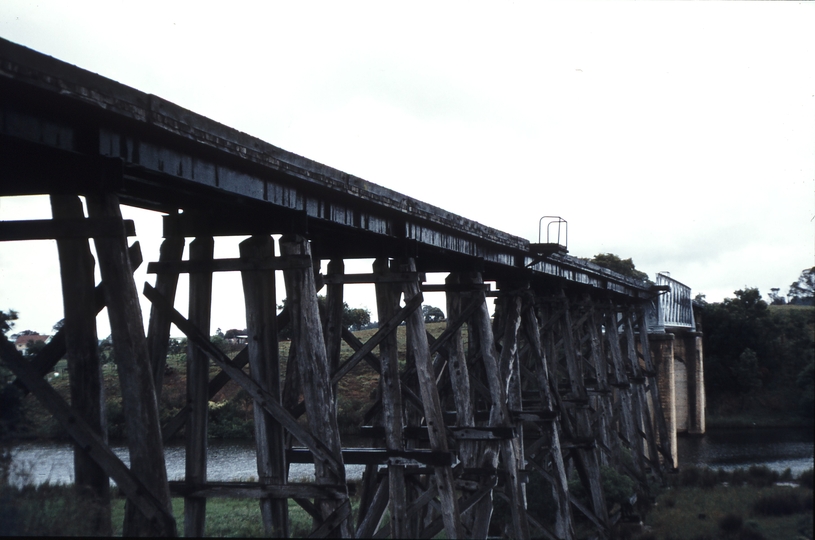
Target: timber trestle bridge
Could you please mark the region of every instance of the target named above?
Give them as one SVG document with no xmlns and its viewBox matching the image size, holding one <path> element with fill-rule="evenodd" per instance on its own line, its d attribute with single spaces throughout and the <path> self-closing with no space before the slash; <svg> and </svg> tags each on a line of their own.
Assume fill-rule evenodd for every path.
<svg viewBox="0 0 815 540">
<path fill-rule="evenodd" d="M 75 479 L 109 505 L 109 478 L 127 495 L 125 535 L 204 535 L 207 497 L 258 498 L 265 532 L 275 536 L 289 536 L 288 501 L 293 499 L 313 517 L 313 536 L 374 537 L 486 537 L 499 520 L 508 537 L 574 538 L 588 526 L 594 537 L 609 538 L 621 512 L 608 506 L 600 473 L 606 466 L 636 479 L 641 495 L 675 466 L 675 425 L 657 380 L 670 340 L 649 338 L 646 312 L 661 290 L 569 256 L 557 247 L 517 238 L 280 149 L 160 99 L 0 39 L 0 196 L 49 194 L 54 219 L 0 223 L 0 240 L 57 240 L 65 316 L 64 327 L 34 359 L 25 358 L 3 337 L 0 353 L 21 387 L 35 395 L 75 441 Z M 231 379 L 253 397 L 258 482 L 213 483 L 206 478 L 208 400 Z M 102 307 L 108 308 L 132 465 L 126 467 L 107 446 L 95 319 Z M 232 360 L 209 341 L 213 272 L 241 272 L 249 344 Z M 336 384 L 362 361 L 377 370 L 381 381 L 359 432 L 370 441 L 369 448 L 345 448 L 337 423 Z M 187 407 L 162 426 L 158 408 L 171 323 L 188 336 Z M 131 274 L 142 261 L 132 222 L 122 219 L 120 203 L 165 213 L 160 259 L 146 265 L 157 280 L 140 291 Z M 350 282 L 375 286 L 379 330 L 365 344 L 342 326 L 343 287 Z M 421 308 L 426 291 L 444 291 L 447 301 L 447 329 L 435 340 L 426 330 Z M 186 441 L 186 480 L 168 483 L 162 443 L 183 428 Z M 70 405 L 45 381 L 44 376 L 67 353 L 71 394 Z M 213 259 L 215 238 L 245 235 L 238 259 Z M 533 477 L 554 500 L 548 515 L 528 507 L 527 496 Z M 288 463 L 314 461 L 314 482 L 288 482 Z M 178 276 L 188 272 L 190 305 L 187 318 L 174 308 Z M 374 259 L 370 273 L 346 274 L 343 260 Z M 279 358 L 278 329 L 291 327 L 290 355 Z M 185 497 L 183 527 L 177 527 L 170 503 L 171 496 Z M 362 482 L 346 482 L 345 463 L 365 464 Z M 395 330 L 405 324 L 407 360 L 400 367 Z M 445 284 L 427 285 L 422 277 L 429 272 L 447 272 Z M 138 294 L 152 302 L 146 336 Z M 286 309 L 277 313 L 276 288 L 285 287 Z M 103 282 L 95 284 L 91 240 Z M 348 359 L 339 357 L 343 340 L 356 352 Z M 579 482 L 581 497 L 570 491 L 569 479 Z M 188 260 L 181 260 L 186 238 L 190 239 Z M 489 314 L 488 297 L 495 299 L 494 317 Z M 211 361 L 222 371 L 209 378 Z M 510 509 L 496 516 L 494 504 Z M 352 512 L 354 490 L 361 502 Z"/>
</svg>

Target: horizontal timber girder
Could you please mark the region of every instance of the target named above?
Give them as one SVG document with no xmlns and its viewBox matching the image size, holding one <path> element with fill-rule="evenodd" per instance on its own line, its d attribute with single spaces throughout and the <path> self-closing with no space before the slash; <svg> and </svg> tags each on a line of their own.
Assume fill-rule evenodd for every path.
<svg viewBox="0 0 815 540">
<path fill-rule="evenodd" d="M 638 282 L 576 258 L 557 253 L 538 263 L 529 242 L 284 150 L 196 114 L 164 100 L 0 39 L 0 113 L 3 119 L 0 135 L 0 167 L 4 179 L 0 195 L 41 194 L 64 192 L 84 194 L 101 188 L 114 191 L 124 203 L 173 214 L 165 219 L 165 235 L 178 236 L 294 233 L 308 236 L 316 258 L 415 257 L 418 270 L 484 269 L 484 279 L 512 278 L 563 282 L 640 301 L 651 296 L 647 288 Z M 191 209 L 197 216 L 216 214 L 223 219 L 209 220 L 184 215 Z"/>
</svg>

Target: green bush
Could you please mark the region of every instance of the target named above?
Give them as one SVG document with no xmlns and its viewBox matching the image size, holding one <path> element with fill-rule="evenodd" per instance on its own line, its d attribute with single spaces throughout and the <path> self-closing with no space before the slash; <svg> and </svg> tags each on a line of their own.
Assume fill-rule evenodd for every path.
<svg viewBox="0 0 815 540">
<path fill-rule="evenodd" d="M 799 477 L 799 482 L 801 486 L 806 488 L 813 489 L 813 467 L 801 473 Z"/>
<path fill-rule="evenodd" d="M 752 486 L 760 488 L 767 487 L 772 485 L 779 480 L 780 476 L 778 472 L 771 469 L 766 466 L 758 466 L 754 465 L 749 467 L 748 471 L 748 477 L 747 482 Z"/>
<path fill-rule="evenodd" d="M 234 439 L 243 438 L 252 438 L 254 434 L 253 402 L 251 397 L 246 391 L 242 390 L 231 399 L 209 403 L 208 436 L 214 438 Z"/>
<path fill-rule="evenodd" d="M 794 514 L 811 509 L 811 497 L 806 501 L 797 493 L 793 491 L 788 491 L 764 496 L 757 500 L 752 507 L 753 514 L 768 516 L 781 516 Z"/>
</svg>

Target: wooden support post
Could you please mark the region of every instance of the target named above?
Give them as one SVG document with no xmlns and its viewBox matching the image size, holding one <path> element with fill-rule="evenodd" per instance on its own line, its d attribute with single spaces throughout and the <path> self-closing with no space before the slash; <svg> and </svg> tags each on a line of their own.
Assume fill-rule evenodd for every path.
<svg viewBox="0 0 815 540">
<path fill-rule="evenodd" d="M 626 310 L 623 322 L 627 354 L 635 380 L 632 391 L 635 421 L 640 436 L 637 440 L 635 459 L 638 463 L 639 468 L 644 472 L 640 480 L 644 488 L 648 490 L 648 485 L 644 476 L 646 457 L 646 445 L 649 445 L 649 455 L 654 456 L 654 461 L 659 462 L 656 458 L 657 451 L 655 435 L 647 408 L 647 401 L 645 389 L 645 378 L 639 362 L 637 351 L 637 344 L 633 328 L 632 311 Z"/>
<path fill-rule="evenodd" d="M 154 383 L 145 339 L 139 298 L 132 276 L 132 272 L 127 250 L 126 239 L 123 234 L 117 237 L 95 238 L 95 244 L 102 278 L 105 283 L 105 292 L 122 394 L 131 463 L 131 469 L 168 513 L 172 515 Z M 167 536 L 175 535 L 174 521 L 172 529 L 168 528 L 166 522 L 151 523 L 147 517 L 137 511 L 135 505 L 127 505 L 124 534 L 130 536 L 154 534 Z M 111 217 L 122 219 L 117 196 L 110 193 L 87 195 L 88 212 L 90 217 Z"/>
<path fill-rule="evenodd" d="M 578 472 L 589 494 L 592 505 L 592 509 L 599 521 L 608 526 L 608 514 L 600 474 L 599 462 L 595 449 L 582 448 L 576 451 L 576 463 Z M 578 358 L 573 335 L 573 329 L 568 300 L 563 292 L 561 298 L 566 308 L 561 323 L 561 328 L 564 352 L 571 385 L 573 398 L 586 399 L 582 366 Z M 587 409 L 579 405 L 574 408 L 574 414 L 576 431 L 575 435 L 579 438 L 594 438 Z"/>
<path fill-rule="evenodd" d="M 289 307 L 291 311 L 292 341 L 296 342 L 298 367 L 310 429 L 327 447 L 340 465 L 339 470 L 335 469 L 315 459 L 315 475 L 317 484 L 345 485 L 345 471 L 342 465 L 341 445 L 336 415 L 336 407 L 331 388 L 331 380 L 317 301 L 313 269 L 309 268 L 295 268 L 283 270 Z M 287 235 L 280 238 L 282 256 L 311 256 L 308 241 L 301 236 Z M 320 500 L 319 504 L 325 520 L 345 503 L 341 500 Z M 350 515 L 343 519 L 334 534 L 350 538 L 354 533 Z"/>
<path fill-rule="evenodd" d="M 556 507 L 556 516 L 555 531 L 560 539 L 569 540 L 575 538 L 573 519 L 569 502 L 568 479 L 563 458 L 560 441 L 560 422 L 556 417 L 549 425 L 548 434 L 553 464 L 552 479 L 551 483 Z M 534 306 L 534 298 L 531 293 L 526 293 L 524 305 L 522 323 L 532 356 L 535 362 L 534 368 L 543 411 L 552 412 L 556 410 L 556 402 L 551 390 L 549 372 L 541 337 L 539 325 Z M 536 456 L 529 455 L 530 462 L 534 461 Z"/>
<path fill-rule="evenodd" d="M 658 381 L 658 375 L 651 355 L 647 319 L 643 306 L 638 311 L 640 349 L 645 367 L 646 374 L 649 379 L 649 393 L 652 421 L 655 427 L 657 444 L 659 452 L 667 462 L 672 462 L 671 456 L 668 431 L 662 406 Z M 663 485 L 667 480 L 664 469 L 660 469 Z M 653 455 L 652 462 L 659 463 L 659 455 Z"/>
<path fill-rule="evenodd" d="M 381 363 L 380 390 L 382 401 L 382 419 L 385 430 L 385 441 L 387 450 L 404 451 L 403 432 L 403 412 L 396 339 L 395 333 L 389 333 L 380 344 L 380 359 Z M 406 519 L 407 512 L 406 489 L 403 465 L 389 464 L 388 469 L 388 478 L 391 538 L 404 538 L 409 536 L 408 525 Z M 376 292 L 378 318 L 380 322 L 391 319 L 396 310 L 398 302 L 398 293 L 393 284 L 378 281 L 375 286 Z M 384 276 L 390 272 L 388 259 L 376 259 L 373 265 L 374 273 Z"/>
<path fill-rule="evenodd" d="M 629 373 L 634 377 L 629 363 L 627 370 L 622 354 L 620 345 L 618 313 L 611 305 L 606 318 L 606 336 L 608 343 L 616 380 L 617 398 L 620 403 L 620 420 L 622 424 L 622 436 L 628 449 L 631 453 L 635 474 L 640 481 L 644 478 L 643 465 L 641 457 L 639 427 L 639 418 L 636 414 L 633 392 L 629 378 Z"/>
<path fill-rule="evenodd" d="M 343 324 L 342 320 L 343 312 L 343 283 L 331 283 L 326 286 L 327 291 L 326 300 L 326 310 L 324 324 L 324 334 L 326 342 L 326 352 L 331 374 L 336 373 L 340 362 Z M 342 275 L 344 271 L 344 262 L 340 259 L 336 259 L 329 262 L 327 271 L 329 275 Z M 336 400 L 336 383 L 332 388 Z"/>
<path fill-rule="evenodd" d="M 428 343 L 424 319 L 420 310 L 416 310 L 406 320 L 406 340 L 408 353 L 414 357 L 407 362 L 415 365 L 421 395 L 424 406 L 424 412 L 431 449 L 435 452 L 447 452 L 448 448 L 444 420 Z M 452 470 L 450 466 L 435 467 L 435 474 L 438 492 L 441 503 L 441 512 L 448 538 L 462 538 L 466 536 L 462 527 L 454 486 Z M 406 302 L 421 295 L 418 281 L 404 284 L 404 293 Z M 411 258 L 403 263 L 401 270 L 405 272 L 416 272 L 415 263 Z"/>
<path fill-rule="evenodd" d="M 156 306 L 152 306 L 150 315 L 147 338 L 157 397 L 160 397 L 162 386 L 170 335 L 170 327 L 169 314 L 159 311 Z M 183 237 L 171 237 L 164 240 L 161 246 L 159 258 L 160 262 L 174 262 L 181 261 L 185 242 Z M 174 303 L 178 280 L 178 272 L 159 273 L 156 279 L 156 288 L 170 303 Z"/>
<path fill-rule="evenodd" d="M 470 375 L 463 340 L 463 335 L 460 324 L 455 324 L 460 318 L 462 314 L 462 293 L 455 291 L 460 282 L 459 275 L 451 273 L 446 279 L 446 283 L 450 288 L 446 295 L 447 303 L 447 319 L 448 329 L 455 328 L 452 335 L 446 342 L 447 348 L 448 368 L 456 413 L 456 423 L 458 427 L 470 428 L 475 427 L 475 419 L 473 403 L 471 398 Z M 474 440 L 465 440 L 458 443 L 459 458 L 464 468 L 477 468 L 479 464 L 479 443 Z M 473 537 L 474 514 L 470 512 L 461 516 L 464 532 L 468 537 Z"/>
<path fill-rule="evenodd" d="M 275 276 L 273 270 L 246 270 L 241 272 L 245 299 L 250 372 L 253 379 L 279 403 L 281 402 L 276 301 Z M 254 421 L 259 483 L 263 486 L 278 486 L 287 484 L 285 457 L 285 444 L 283 427 L 257 402 L 254 408 Z M 261 513 L 266 534 L 272 534 L 277 537 L 288 537 L 288 502 L 284 499 L 262 498 L 260 502 Z M 274 240 L 268 236 L 254 236 L 240 243 L 240 254 L 242 259 L 248 262 L 261 262 L 274 258 Z"/>
<path fill-rule="evenodd" d="M 187 353 L 187 401 L 190 407 L 185 431 L 186 437 L 186 452 L 185 481 L 191 485 L 198 485 L 206 483 L 209 364 L 209 360 L 206 354 L 190 342 Z M 207 336 L 210 331 L 212 288 L 212 272 L 196 272 L 189 275 L 189 320 Z M 206 516 L 206 498 L 188 496 L 184 498 L 185 536 L 204 536 Z M 212 261 L 214 252 L 214 242 L 212 237 L 198 237 L 190 245 L 190 260 L 198 262 Z M 162 306 L 154 304 L 153 309 L 161 310 Z"/>
<path fill-rule="evenodd" d="M 601 339 L 600 322 L 596 316 L 596 309 L 592 302 L 589 307 L 587 324 L 590 342 L 591 358 L 596 378 L 596 387 L 598 394 L 595 398 L 595 402 L 597 409 L 599 435 L 602 446 L 612 453 L 615 461 L 619 456 L 619 446 L 617 438 L 613 436 L 613 413 L 612 394 L 608 382 L 608 364 Z M 601 452 L 600 456 L 602 464 L 607 464 L 612 461 L 611 456 Z"/>
<path fill-rule="evenodd" d="M 489 421 L 490 427 L 511 427 L 512 423 L 507 405 L 506 388 L 507 383 L 502 377 L 492 329 L 490 317 L 483 291 L 475 291 L 472 295 L 485 299 L 479 309 L 474 313 L 469 341 L 477 340 L 486 376 L 486 381 L 489 391 L 491 403 Z M 523 495 L 519 473 L 522 466 L 518 461 L 519 452 L 517 439 L 501 440 L 499 446 L 506 474 L 507 490 L 511 499 L 513 535 L 517 538 L 529 538 L 529 531 L 523 501 Z M 473 534 L 477 537 L 486 536 L 489 523 L 492 513 L 492 504 L 490 496 L 488 508 L 480 509 L 474 527 Z M 482 466 L 497 466 L 498 456 L 494 449 L 486 452 Z M 479 273 L 468 276 L 468 281 L 472 284 L 484 283 Z"/>
<path fill-rule="evenodd" d="M 98 354 L 98 342 L 96 324 L 94 262 L 87 239 L 57 239 L 63 296 L 65 341 L 67 351 L 72 409 L 87 423 L 89 428 L 103 441 L 107 441 L 107 430 L 104 407 L 104 387 L 100 360 Z M 89 488 L 94 500 L 91 512 L 86 518 L 93 523 L 93 530 L 102 535 L 111 535 L 110 496 L 109 480 L 103 469 L 80 447 L 74 444 L 75 485 Z M 59 219 L 83 219 L 84 214 L 79 197 L 67 195 L 50 195 L 53 218 Z"/>
</svg>

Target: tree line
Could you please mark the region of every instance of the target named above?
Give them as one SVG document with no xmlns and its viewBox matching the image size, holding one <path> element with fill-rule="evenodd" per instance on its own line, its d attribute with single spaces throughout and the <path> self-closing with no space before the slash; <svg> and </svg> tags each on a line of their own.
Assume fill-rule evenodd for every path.
<svg viewBox="0 0 815 540">
<path fill-rule="evenodd" d="M 719 416 L 756 412 L 792 414 L 811 423 L 815 403 L 815 307 L 802 308 L 784 307 L 782 302 L 767 304 L 756 287 L 734 291 L 734 297 L 718 303 L 706 303 L 702 295 L 697 296 L 697 306 L 701 307 L 701 327 L 704 337 L 704 374 L 709 413 Z M 813 306 L 813 289 L 802 288 L 796 290 L 789 303 L 795 306 Z M 805 271 L 802 275 L 813 276 L 813 268 Z"/>
</svg>

